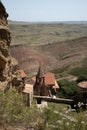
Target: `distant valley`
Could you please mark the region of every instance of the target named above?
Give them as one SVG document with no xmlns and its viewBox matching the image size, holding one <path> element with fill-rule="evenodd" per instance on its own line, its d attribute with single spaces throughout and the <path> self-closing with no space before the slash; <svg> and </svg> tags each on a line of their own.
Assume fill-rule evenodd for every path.
<svg viewBox="0 0 87 130">
<path fill-rule="evenodd" d="M 10 22 L 9 24 L 12 35 L 11 52 L 14 57 L 16 57 L 19 62 L 19 64 L 23 70 L 24 69 L 30 76 L 34 75 L 37 70 L 40 61 L 43 64 L 46 71 L 50 71 L 55 69 L 68 66 L 70 68 L 75 67 L 79 65 L 80 66 L 84 63 L 87 57 L 87 24 L 85 23 L 75 24 L 77 23 L 72 24 L 56 23 L 55 24 L 49 23 L 44 24 L 40 23 L 36 24 L 35 23 L 31 24 L 27 23 L 14 23 Z"/>
</svg>

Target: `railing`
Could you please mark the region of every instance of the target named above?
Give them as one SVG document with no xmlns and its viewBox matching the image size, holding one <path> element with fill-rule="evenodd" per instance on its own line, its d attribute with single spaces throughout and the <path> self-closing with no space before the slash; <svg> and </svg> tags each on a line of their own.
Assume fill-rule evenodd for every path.
<svg viewBox="0 0 87 130">
<path fill-rule="evenodd" d="M 46 96 L 39 96 L 33 95 L 33 98 L 43 100 L 49 102 L 60 103 L 69 104 L 69 105 L 73 104 L 74 100 L 70 99 L 57 98 L 54 98 Z"/>
</svg>

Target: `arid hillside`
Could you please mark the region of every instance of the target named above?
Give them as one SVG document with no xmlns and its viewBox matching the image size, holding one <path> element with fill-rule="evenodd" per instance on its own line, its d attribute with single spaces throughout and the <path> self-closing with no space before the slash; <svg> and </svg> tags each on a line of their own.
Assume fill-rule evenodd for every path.
<svg viewBox="0 0 87 130">
<path fill-rule="evenodd" d="M 12 36 L 11 49 L 11 54 L 18 60 L 20 67 L 26 71 L 29 75 L 30 76 L 36 73 L 39 62 L 43 63 L 46 71 L 66 67 L 64 68 L 69 68 L 82 65 L 86 61 L 87 57 L 87 24 L 85 23 L 41 23 L 29 23 L 15 22 L 9 21 L 9 24 Z"/>
<path fill-rule="evenodd" d="M 65 67 L 66 68 L 70 68 L 83 65 L 84 64 L 85 64 L 87 57 L 87 38 L 85 37 L 86 38 L 81 38 L 73 40 L 69 40 L 64 42 L 60 42 L 52 44 L 41 45 L 35 46 L 36 45 L 30 46 L 29 44 L 23 45 L 16 45 L 11 47 L 11 52 L 12 54 L 19 62 L 20 67 L 26 71 L 29 75 L 30 76 L 36 73 L 39 62 L 43 63 L 46 71 L 51 70 L 52 70 Z"/>
</svg>

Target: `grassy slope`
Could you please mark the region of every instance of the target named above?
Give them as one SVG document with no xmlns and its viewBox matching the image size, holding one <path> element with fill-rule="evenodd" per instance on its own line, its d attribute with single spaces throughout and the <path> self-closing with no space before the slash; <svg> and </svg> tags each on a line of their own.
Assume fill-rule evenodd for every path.
<svg viewBox="0 0 87 130">
<path fill-rule="evenodd" d="M 12 34 L 12 43 L 13 45 L 18 44 L 16 45 L 21 44 L 26 44 L 24 43 L 28 44 L 32 45 L 32 44 L 36 45 L 37 44 L 41 45 L 44 44 L 48 44 L 57 42 L 62 41 L 73 39 L 74 39 L 87 36 L 87 24 L 56 24 L 58 23 L 54 24 L 36 24 L 22 23 L 24 24 L 20 23 L 14 23 L 12 24 L 11 22 L 10 27 Z"/>
</svg>

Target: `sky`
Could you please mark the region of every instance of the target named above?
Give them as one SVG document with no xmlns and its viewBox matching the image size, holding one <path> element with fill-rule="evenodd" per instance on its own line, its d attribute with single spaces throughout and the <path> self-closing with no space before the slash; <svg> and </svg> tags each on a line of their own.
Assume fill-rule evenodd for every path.
<svg viewBox="0 0 87 130">
<path fill-rule="evenodd" d="M 8 19 L 16 21 L 21 21 L 34 22 L 38 22 L 61 21 L 87 21 L 87 0 L 1 0 L 5 6 L 7 11 L 9 15 L 9 17 Z"/>
</svg>

